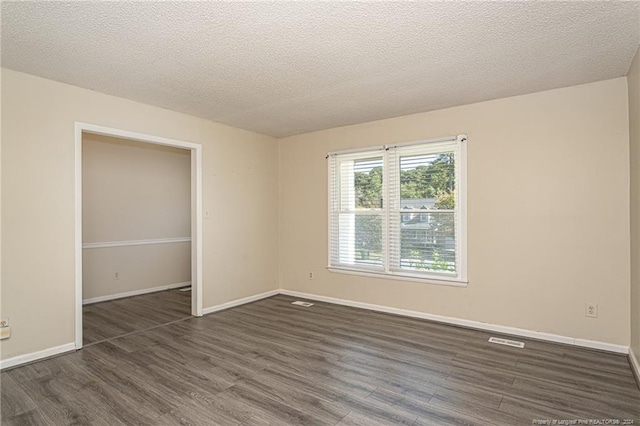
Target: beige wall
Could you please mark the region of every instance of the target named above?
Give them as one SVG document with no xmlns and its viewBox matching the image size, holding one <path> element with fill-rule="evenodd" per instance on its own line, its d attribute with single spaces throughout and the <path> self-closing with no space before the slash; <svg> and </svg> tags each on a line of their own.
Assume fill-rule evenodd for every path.
<svg viewBox="0 0 640 426">
<path fill-rule="evenodd" d="M 136 240 L 177 237 L 189 237 L 191 232 L 191 170 L 190 150 L 88 134 L 83 136 L 83 242 L 88 243 L 111 241 Z"/>
<path fill-rule="evenodd" d="M 157 239 L 191 236 L 191 159 L 189 150 L 88 134 L 83 136 L 83 243 L 94 243 Z M 186 242 L 129 247 L 88 248 L 83 250 L 83 300 L 92 298 L 191 281 L 191 244 Z"/>
<path fill-rule="evenodd" d="M 339 128 L 280 139 L 279 143 L 280 195 L 280 275 L 282 288 L 315 294 L 622 345 L 629 345 L 629 184 L 627 90 L 625 77 L 612 80 Z M 328 151 L 459 134 L 468 133 L 468 288 L 461 288 L 339 274 L 327 272 L 327 167 L 325 156 Z M 599 304 L 599 319 L 585 318 L 585 301 Z M 308 271 L 315 272 L 315 280 L 308 280 Z"/>
<path fill-rule="evenodd" d="M 187 242 L 174 243 L 87 249 L 83 250 L 83 299 L 88 299 L 182 283 L 186 283 L 191 280 L 191 244 Z M 118 279 L 113 279 L 116 271 L 119 275 Z"/>
<path fill-rule="evenodd" d="M 640 356 L 640 48 L 634 59 L 628 75 L 629 120 L 631 184 L 631 268 L 631 346 L 636 356 Z"/>
<path fill-rule="evenodd" d="M 278 252 L 273 248 L 277 237 L 277 142 L 272 138 L 186 115 L 8 70 L 2 70 L 2 249 L 3 257 L 2 280 L 2 315 L 11 317 L 12 337 L 2 343 L 2 359 L 74 342 L 74 122 L 78 121 L 203 144 L 203 208 L 211 210 L 211 218 L 204 220 L 203 230 L 204 308 L 277 288 Z"/>
</svg>

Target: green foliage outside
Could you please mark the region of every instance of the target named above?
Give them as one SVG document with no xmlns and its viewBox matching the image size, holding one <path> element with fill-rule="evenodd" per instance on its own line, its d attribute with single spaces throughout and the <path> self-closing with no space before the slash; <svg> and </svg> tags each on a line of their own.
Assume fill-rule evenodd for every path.
<svg viewBox="0 0 640 426">
<path fill-rule="evenodd" d="M 455 192 L 446 193 L 436 196 L 435 208 L 441 210 L 453 210 L 455 207 Z"/>
<path fill-rule="evenodd" d="M 382 255 L 382 228 L 380 216 L 358 215 L 355 218 L 355 234 L 356 244 L 355 246 L 357 259 L 374 263 L 381 263 Z"/>
<path fill-rule="evenodd" d="M 381 166 L 371 169 L 370 173 L 362 172 L 355 172 L 354 177 L 356 204 L 356 208 L 365 208 L 369 209 L 382 207 L 382 193 L 383 171 Z"/>
<path fill-rule="evenodd" d="M 434 210 L 451 210 L 455 209 L 454 158 L 453 153 L 441 154 L 432 161 L 400 172 L 400 184 L 401 199 L 435 199 Z M 438 271 L 453 271 L 455 265 L 446 261 L 442 248 L 443 236 L 454 236 L 453 220 L 448 213 L 444 214 L 431 214 L 428 223 L 418 231 L 419 237 L 415 238 L 415 231 L 410 238 L 401 233 L 401 258 L 410 260 L 408 268 Z M 376 263 L 381 262 L 382 252 L 382 224 L 378 216 L 356 215 L 355 233 L 357 260 Z M 383 177 L 382 166 L 372 168 L 367 172 L 355 172 L 354 178 L 356 209 L 374 209 L 383 207 L 382 185 Z M 407 161 L 413 161 L 408 156 Z"/>
<path fill-rule="evenodd" d="M 402 170 L 400 175 L 401 185 L 401 199 L 411 199 L 434 198 L 438 199 L 445 197 L 448 203 L 454 202 L 452 195 L 454 191 L 454 158 L 453 154 L 440 154 L 431 164 L 421 165 L 413 169 Z"/>
<path fill-rule="evenodd" d="M 432 258 L 430 262 L 424 258 L 424 253 L 419 250 L 411 250 L 409 255 L 411 260 L 409 264 L 410 268 L 421 270 L 439 271 L 444 272 L 453 271 L 453 265 L 441 259 L 440 253 L 436 252 L 432 253 Z"/>
<path fill-rule="evenodd" d="M 401 199 L 419 199 L 436 198 L 435 209 L 451 209 L 455 208 L 454 181 L 454 159 L 453 154 L 440 154 L 432 163 L 424 165 L 420 165 L 415 168 L 401 171 L 400 175 L 401 187 Z M 383 173 L 382 166 L 372 168 L 369 172 L 355 172 L 354 177 L 356 204 L 356 208 L 382 208 L 382 193 Z"/>
</svg>

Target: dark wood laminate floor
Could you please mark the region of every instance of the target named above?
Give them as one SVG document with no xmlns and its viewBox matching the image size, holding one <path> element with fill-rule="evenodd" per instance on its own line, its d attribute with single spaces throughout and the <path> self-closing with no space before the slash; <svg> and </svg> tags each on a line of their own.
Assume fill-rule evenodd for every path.
<svg viewBox="0 0 640 426">
<path fill-rule="evenodd" d="M 488 344 L 488 333 L 318 302 L 311 308 L 292 306 L 290 297 L 278 296 L 200 318 L 192 318 L 92 345 L 80 351 L 2 372 L 2 424 L 97 424 L 290 425 L 436 425 L 459 424 L 531 425 L 534 419 L 632 419 L 640 425 L 640 393 L 634 381 L 626 357 L 571 347 L 527 340 L 524 350 Z"/>
<path fill-rule="evenodd" d="M 143 330 L 191 317 L 191 292 L 175 289 L 153 293 L 87 305 L 83 306 L 83 345 L 91 344 L 134 332 Z"/>
</svg>

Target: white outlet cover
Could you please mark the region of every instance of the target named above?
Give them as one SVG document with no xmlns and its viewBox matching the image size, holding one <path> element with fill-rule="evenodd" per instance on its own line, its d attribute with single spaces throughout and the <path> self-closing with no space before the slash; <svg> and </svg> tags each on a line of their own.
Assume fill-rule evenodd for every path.
<svg viewBox="0 0 640 426">
<path fill-rule="evenodd" d="M 585 306 L 585 316 L 588 317 L 593 318 L 597 318 L 598 316 L 598 305 L 596 304 L 590 303 L 586 303 Z M 591 311 L 591 307 L 593 312 L 589 312 Z"/>
<path fill-rule="evenodd" d="M 3 327 L 1 328 L 0 329 L 0 340 L 8 339 L 11 335 L 11 331 L 10 327 Z"/>
</svg>

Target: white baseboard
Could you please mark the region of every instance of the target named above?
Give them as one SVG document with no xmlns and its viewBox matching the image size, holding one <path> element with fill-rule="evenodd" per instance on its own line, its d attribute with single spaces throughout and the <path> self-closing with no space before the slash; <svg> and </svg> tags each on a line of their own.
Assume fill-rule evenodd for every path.
<svg viewBox="0 0 640 426">
<path fill-rule="evenodd" d="M 382 312 L 398 315 L 429 320 L 449 324 L 482 330 L 489 331 L 558 343 L 571 345 L 617 353 L 629 354 L 629 346 L 618 345 L 602 342 L 576 338 L 548 333 L 529 330 L 492 324 L 469 320 L 395 308 L 379 305 L 371 304 L 300 292 L 281 289 L 279 294 L 336 304 Z"/>
<path fill-rule="evenodd" d="M 618 345 L 605 342 L 583 339 L 575 338 L 573 343 L 568 343 L 576 346 L 581 347 L 616 353 L 628 355 L 630 347 L 622 345 Z"/>
<path fill-rule="evenodd" d="M 13 367 L 35 361 L 61 354 L 74 351 L 76 350 L 74 342 L 63 345 L 34 352 L 10 358 L 4 360 L 0 360 L 0 370 Z"/>
<path fill-rule="evenodd" d="M 307 299 L 382 312 L 404 316 L 418 318 L 476 329 L 495 332 L 546 341 L 565 344 L 623 354 L 628 354 L 631 365 L 638 379 L 640 376 L 640 363 L 633 350 L 626 346 L 559 335 L 491 324 L 468 320 L 378 305 L 294 291 L 279 289 L 231 301 L 203 309 L 204 315 L 224 310 L 280 294 Z M 3 360 L 0 360 L 0 369 L 8 368 L 75 350 L 75 343 L 69 343 L 60 346 Z M 156 287 L 157 291 L 184 286 L 189 282 L 160 287 Z M 132 292 L 120 294 L 136 295 Z M 148 288 L 145 292 L 150 292 Z"/>
<path fill-rule="evenodd" d="M 635 376 L 636 381 L 639 388 L 640 388 L 640 360 L 636 355 L 632 348 L 630 348 L 629 351 L 629 356 L 628 354 L 630 364 Z"/>
<path fill-rule="evenodd" d="M 209 307 L 203 309 L 203 315 L 224 310 L 241 305 L 249 303 L 262 299 L 274 296 L 280 293 L 280 290 L 273 290 L 267 292 L 227 302 L 222 304 Z"/>
<path fill-rule="evenodd" d="M 123 298 L 145 294 L 168 290 L 182 287 L 191 286 L 191 281 L 185 282 L 172 284 L 150 288 L 132 291 L 109 295 L 86 299 L 83 300 L 83 305 L 91 304 L 101 302 Z"/>
</svg>

